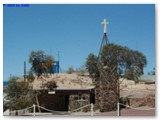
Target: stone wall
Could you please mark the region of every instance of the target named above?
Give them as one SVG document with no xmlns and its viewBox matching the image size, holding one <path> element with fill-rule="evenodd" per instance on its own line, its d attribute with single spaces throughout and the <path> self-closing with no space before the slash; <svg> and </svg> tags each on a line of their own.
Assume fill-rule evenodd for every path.
<svg viewBox="0 0 160 120">
<path fill-rule="evenodd" d="M 100 77 L 97 81 L 95 90 L 97 91 L 95 92 L 96 98 L 96 107 L 98 110 L 99 108 L 101 112 L 110 111 L 116 110 L 117 108 L 118 96 L 117 85 L 118 79 L 116 75 L 113 75 L 114 73 L 115 72 L 111 73 L 107 71 L 101 71 L 101 73 Z"/>
<path fill-rule="evenodd" d="M 79 108 L 86 105 L 90 104 L 90 98 L 89 94 L 85 93 L 84 93 L 80 95 L 74 94 L 70 95 L 69 100 L 69 111 L 71 111 Z M 85 112 L 90 111 L 90 106 L 83 108 L 82 111 Z M 80 111 L 81 111 L 81 110 L 77 110 Z"/>
</svg>

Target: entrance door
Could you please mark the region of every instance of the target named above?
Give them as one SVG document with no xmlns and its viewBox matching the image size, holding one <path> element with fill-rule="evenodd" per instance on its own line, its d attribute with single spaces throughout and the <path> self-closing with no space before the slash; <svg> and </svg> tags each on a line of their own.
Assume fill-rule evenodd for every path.
<svg viewBox="0 0 160 120">
<path fill-rule="evenodd" d="M 69 99 L 69 95 L 66 95 L 65 98 L 65 111 L 68 111 Z"/>
</svg>

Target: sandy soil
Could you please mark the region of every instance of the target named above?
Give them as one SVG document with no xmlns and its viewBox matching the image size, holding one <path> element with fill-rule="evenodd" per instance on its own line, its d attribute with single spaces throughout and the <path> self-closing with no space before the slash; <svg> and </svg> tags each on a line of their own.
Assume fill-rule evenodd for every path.
<svg viewBox="0 0 160 120">
<path fill-rule="evenodd" d="M 121 97 L 128 97 L 143 98 L 149 96 L 149 95 L 153 95 L 154 97 L 156 89 L 156 88 L 155 84 L 149 84 L 151 85 L 145 84 L 137 84 L 135 85 L 128 85 L 125 87 L 121 88 L 121 92 L 120 93 Z"/>
</svg>

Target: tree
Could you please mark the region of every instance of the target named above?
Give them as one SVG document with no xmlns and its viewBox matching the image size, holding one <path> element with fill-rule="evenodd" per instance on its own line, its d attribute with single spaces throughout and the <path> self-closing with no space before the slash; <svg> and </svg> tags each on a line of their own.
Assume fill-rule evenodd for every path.
<svg viewBox="0 0 160 120">
<path fill-rule="evenodd" d="M 38 96 L 42 93 L 38 91 L 34 91 L 32 87 L 25 83 L 27 82 L 21 81 L 23 82 L 17 82 L 18 77 L 13 76 L 9 82 L 9 83 L 7 91 L 7 99 L 10 101 L 4 105 L 4 109 L 17 110 L 32 106 L 34 102 L 35 104 L 35 101 L 38 106 L 39 104 Z M 33 77 L 32 71 L 29 71 L 29 75 L 28 73 L 27 77 L 29 84 L 30 82 L 31 84 L 34 79 L 34 75 Z M 40 108 L 38 107 L 39 112 L 41 112 Z"/>
<path fill-rule="evenodd" d="M 111 68 L 115 67 L 116 66 L 117 71 L 119 75 L 124 75 L 125 78 L 131 79 L 136 81 L 136 82 L 138 81 L 138 77 L 143 74 L 143 68 L 146 66 L 147 62 L 146 58 L 141 52 L 132 50 L 126 47 L 125 47 L 118 45 L 113 44 L 109 44 L 105 46 L 104 46 L 102 50 L 102 58 L 101 58 L 104 65 L 105 67 L 105 65 Z"/>
<path fill-rule="evenodd" d="M 66 71 L 68 74 L 72 74 L 74 71 L 73 67 L 69 67 L 67 71 Z"/>
<path fill-rule="evenodd" d="M 13 76 L 9 81 L 9 83 L 7 91 L 7 97 L 9 101 L 7 104 L 8 104 L 8 109 L 15 110 L 23 109 L 32 105 L 32 101 L 28 93 L 29 91 L 28 87 L 26 83 L 27 82 L 19 82 L 15 81 L 19 78 L 15 76 Z"/>
<path fill-rule="evenodd" d="M 32 51 L 30 54 L 29 58 L 29 62 L 32 66 L 31 69 L 36 72 L 40 74 L 44 71 L 43 62 L 44 61 L 46 56 L 45 55 L 43 51 L 39 50 L 37 51 Z"/>
<path fill-rule="evenodd" d="M 53 71 L 52 72 L 52 68 L 54 65 L 54 61 L 52 56 L 48 55 L 47 54 L 45 60 L 45 64 L 47 71 L 47 72 L 51 74 Z"/>
<path fill-rule="evenodd" d="M 99 76 L 99 71 L 97 66 L 97 62 L 98 62 L 97 56 L 96 56 L 93 54 L 89 54 L 86 60 L 86 64 L 85 65 L 87 70 L 92 78 L 95 78 Z"/>
<path fill-rule="evenodd" d="M 32 66 L 31 69 L 39 75 L 41 75 L 43 73 L 50 73 L 52 72 L 52 68 L 54 61 L 53 57 L 45 54 L 43 51 L 39 50 L 37 51 L 32 51 L 29 56 L 29 62 Z"/>
</svg>

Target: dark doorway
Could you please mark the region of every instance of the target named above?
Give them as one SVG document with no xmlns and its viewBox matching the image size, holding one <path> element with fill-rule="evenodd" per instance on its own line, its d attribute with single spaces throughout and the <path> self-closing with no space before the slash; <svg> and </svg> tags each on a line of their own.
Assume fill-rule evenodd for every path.
<svg viewBox="0 0 160 120">
<path fill-rule="evenodd" d="M 95 103 L 95 95 L 94 90 L 91 90 L 90 95 L 90 103 L 96 104 Z"/>
<path fill-rule="evenodd" d="M 66 95 L 65 98 L 65 111 L 68 111 L 69 99 L 69 95 Z"/>
</svg>

